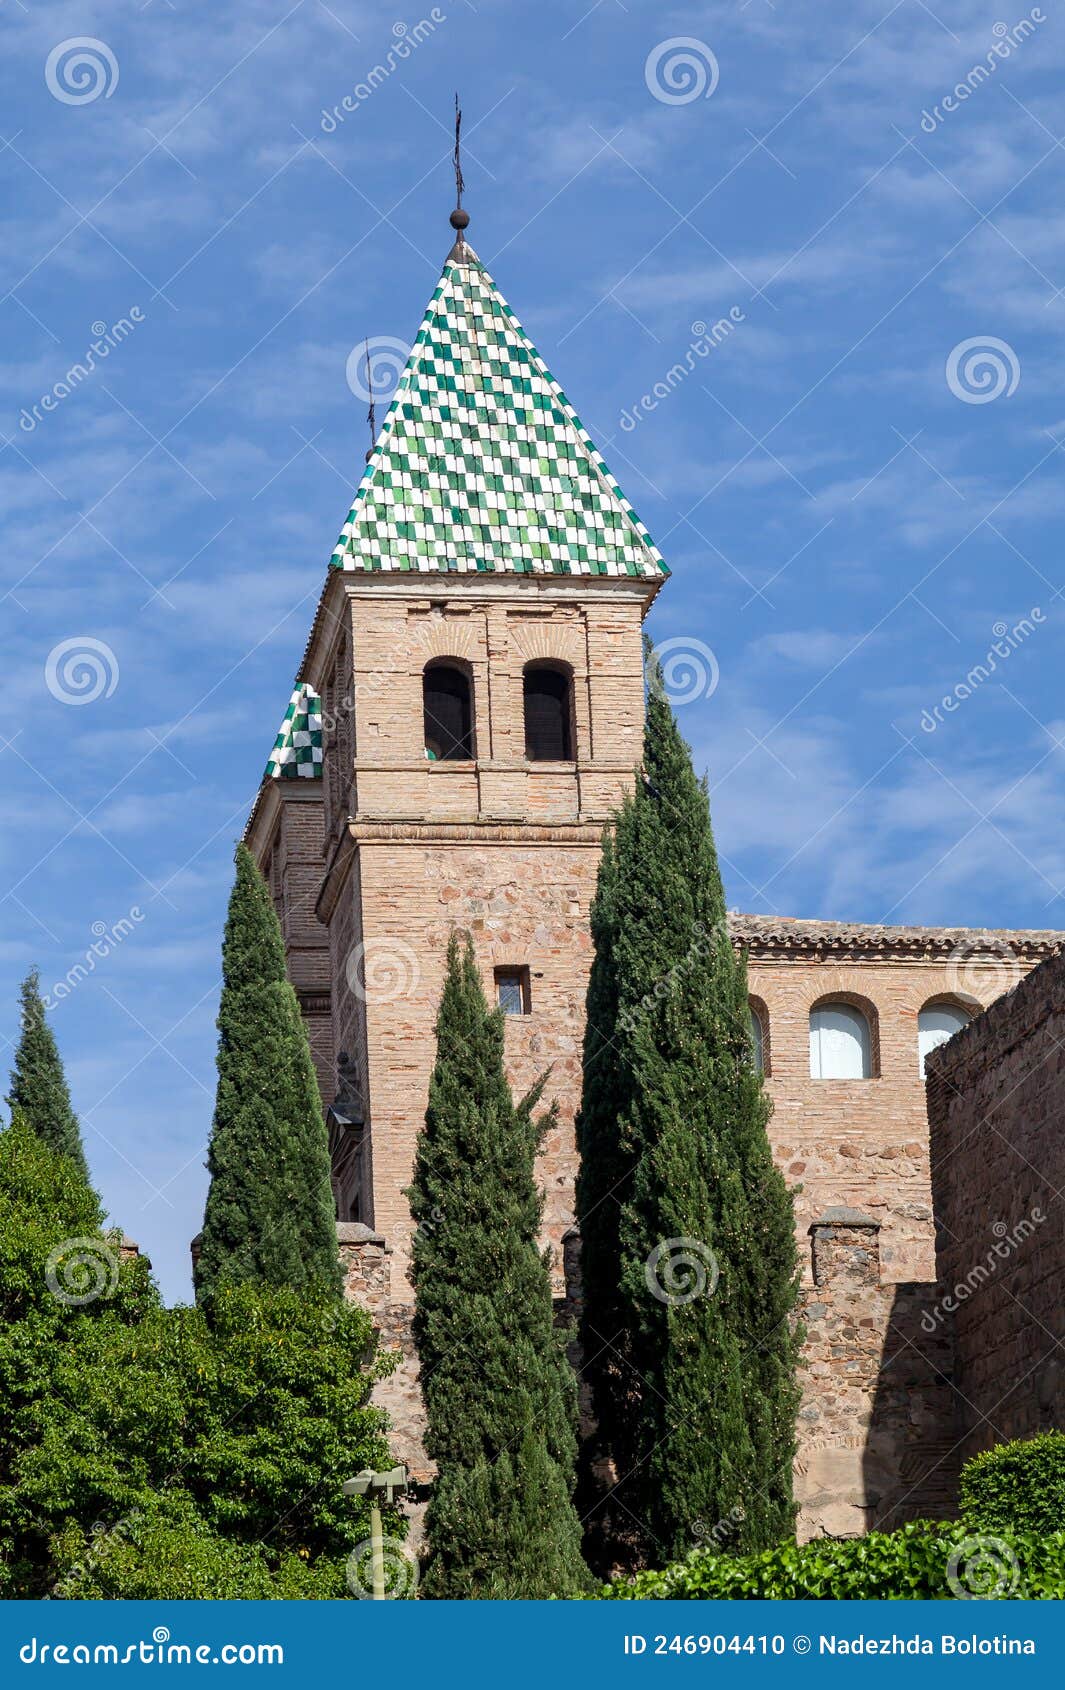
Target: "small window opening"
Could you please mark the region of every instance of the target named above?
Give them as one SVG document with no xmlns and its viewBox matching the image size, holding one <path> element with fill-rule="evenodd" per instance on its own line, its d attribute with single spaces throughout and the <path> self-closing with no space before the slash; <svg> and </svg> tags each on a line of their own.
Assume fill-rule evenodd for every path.
<svg viewBox="0 0 1065 1690">
<path fill-rule="evenodd" d="M 530 975 L 528 968 L 520 967 L 496 968 L 495 973 L 496 998 L 498 1006 L 507 1015 L 528 1015 L 531 1011 Z"/>
</svg>

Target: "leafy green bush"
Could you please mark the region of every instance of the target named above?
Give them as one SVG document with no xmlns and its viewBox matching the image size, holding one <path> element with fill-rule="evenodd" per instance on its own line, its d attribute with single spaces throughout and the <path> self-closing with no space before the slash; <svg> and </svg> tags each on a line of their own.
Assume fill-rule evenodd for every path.
<svg viewBox="0 0 1065 1690">
<path fill-rule="evenodd" d="M 963 1467 L 960 1490 L 961 1513 L 970 1530 L 996 1532 L 1011 1527 L 1018 1531 L 1047 1534 L 1058 1530 L 1065 1518 L 1065 1433 L 1054 1431 L 1028 1439 L 1009 1442 L 978 1455 Z"/>
<path fill-rule="evenodd" d="M 53 1567 L 58 1577 L 51 1594 L 61 1599 L 189 1600 L 337 1599 L 348 1596 L 342 1559 L 311 1563 L 294 1552 L 272 1557 L 262 1547 L 227 1540 L 211 1529 L 183 1492 L 151 1498 L 144 1508 L 135 1508 L 128 1517 L 89 1531 L 74 1522 L 64 1527 L 53 1541 Z"/>
<path fill-rule="evenodd" d="M 993 1535 L 976 1535 L 966 1523 L 913 1522 L 890 1534 L 872 1533 L 864 1537 L 840 1541 L 818 1540 L 799 1546 L 790 1542 L 763 1553 L 736 1557 L 701 1549 L 661 1572 L 642 1572 L 634 1581 L 607 1586 L 599 1595 L 606 1599 L 948 1599 L 954 1597 L 1062 1599 L 1065 1595 L 1065 1530 L 1043 1537 L 1004 1530 Z"/>
<path fill-rule="evenodd" d="M 391 1358 L 374 1358 L 372 1325 L 364 1311 L 309 1292 L 226 1286 L 203 1307 L 163 1309 L 144 1261 L 122 1261 L 116 1239 L 101 1230 L 100 1204 L 73 1160 L 49 1149 L 18 1114 L 0 1138 L 0 1597 L 344 1597 L 347 1556 L 370 1536 L 367 1500 L 343 1495 L 343 1481 L 364 1467 L 390 1467 L 382 1412 L 368 1403 L 373 1381 L 391 1366 Z M 402 1538 L 404 1522 L 391 1510 L 385 1530 L 391 1539 Z"/>
</svg>

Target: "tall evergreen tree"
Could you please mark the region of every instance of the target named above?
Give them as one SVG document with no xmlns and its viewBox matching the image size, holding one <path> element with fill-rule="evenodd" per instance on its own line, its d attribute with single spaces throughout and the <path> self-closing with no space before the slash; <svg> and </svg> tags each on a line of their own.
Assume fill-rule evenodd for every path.
<svg viewBox="0 0 1065 1690">
<path fill-rule="evenodd" d="M 657 676 L 651 672 L 642 775 L 619 815 L 614 845 L 605 852 L 592 919 L 596 950 L 589 988 L 584 1093 L 577 1129 L 582 1162 L 577 1194 L 585 1291 L 582 1338 L 599 1435 L 595 1454 L 612 1462 L 612 1516 L 639 1524 L 635 1553 L 653 1561 L 683 1555 L 702 1531 L 738 1549 L 762 1549 L 793 1530 L 792 1467 L 798 1393 L 794 1375 L 800 1337 L 793 1319 L 798 1275 L 792 1197 L 772 1159 L 767 1130 L 770 1106 L 753 1063 L 745 962 L 731 947 L 705 783 L 699 781 Z"/>
<path fill-rule="evenodd" d="M 248 1282 L 264 1286 L 340 1291 L 340 1276 L 327 1139 L 315 1073 L 295 992 L 286 977 L 282 935 L 268 890 L 248 849 L 239 845 L 223 943 L 223 983 L 219 1013 L 218 1082 L 208 1161 L 211 1177 L 195 1284 L 201 1302 L 222 1285 Z"/>
<path fill-rule="evenodd" d="M 27 1123 L 50 1149 L 68 1157 L 87 1181 L 88 1173 L 78 1120 L 73 1110 L 62 1062 L 54 1036 L 47 1022 L 39 985 L 39 973 L 34 969 L 25 978 L 20 989 L 20 1016 L 21 1032 L 10 1081 L 11 1089 L 6 1101 L 12 1110 L 19 1109 Z"/>
<path fill-rule="evenodd" d="M 588 1583 L 580 1552 L 580 1529 L 572 1499 L 576 1453 L 576 1385 L 565 1351 L 565 1337 L 554 1325 L 548 1260 L 537 1244 L 544 1200 L 535 1180 L 535 1157 L 552 1114 L 536 1116 L 544 1081 L 515 1106 L 504 1070 L 503 1014 L 489 1011 L 469 940 L 463 950 L 452 936 L 437 1029 L 437 1055 L 409 1198 L 417 1229 L 413 1242 L 414 1324 L 427 1416 L 426 1447 L 440 1469 L 425 1521 L 430 1548 L 420 1593 L 437 1598 L 538 1598 L 573 1595 Z"/>
</svg>

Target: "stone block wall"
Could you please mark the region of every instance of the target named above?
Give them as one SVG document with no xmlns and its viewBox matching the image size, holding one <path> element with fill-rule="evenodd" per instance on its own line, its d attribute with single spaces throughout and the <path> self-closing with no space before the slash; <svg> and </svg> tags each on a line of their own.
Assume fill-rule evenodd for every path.
<svg viewBox="0 0 1065 1690">
<path fill-rule="evenodd" d="M 949 1330 L 939 1327 L 930 1336 L 922 1328 L 922 1319 L 935 1304 L 934 1286 L 883 1282 L 880 1272 L 880 1223 L 855 1209 L 835 1205 L 810 1225 L 812 1283 L 802 1294 L 799 1312 L 807 1333 L 799 1376 L 802 1389 L 795 1477 L 799 1538 L 856 1536 L 872 1529 L 892 1529 L 908 1519 L 948 1515 L 957 1481 L 951 1434 L 953 1403 Z"/>
<path fill-rule="evenodd" d="M 939 1295 L 937 1317 L 954 1322 L 957 1431 L 963 1458 L 1001 1441 L 1065 1426 L 1065 1225 L 1065 957 L 1049 959 L 929 1059 L 928 1101 L 932 1151 L 932 1189 L 938 1228 Z"/>
</svg>

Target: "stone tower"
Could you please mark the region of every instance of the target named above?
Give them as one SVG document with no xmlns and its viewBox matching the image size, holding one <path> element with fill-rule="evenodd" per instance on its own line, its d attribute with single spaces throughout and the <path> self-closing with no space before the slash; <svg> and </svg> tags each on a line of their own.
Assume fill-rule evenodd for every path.
<svg viewBox="0 0 1065 1690">
<path fill-rule="evenodd" d="M 571 1222 L 585 992 L 591 949 L 588 919 L 604 825 L 633 781 L 643 742 L 642 619 L 667 570 L 555 379 L 460 231 L 429 305 L 333 557 L 299 677 L 249 826 L 248 839 L 273 890 L 329 1113 L 339 1222 L 355 1288 L 389 1310 L 393 1326 L 410 1303 L 408 1182 L 425 1109 L 448 932 L 471 933 L 489 996 L 507 1009 L 507 1059 L 513 1086 L 524 1089 L 550 1066 L 549 1095 L 560 1103 L 558 1129 L 544 1148 L 545 1228 L 562 1290 L 562 1239 Z"/>
</svg>

